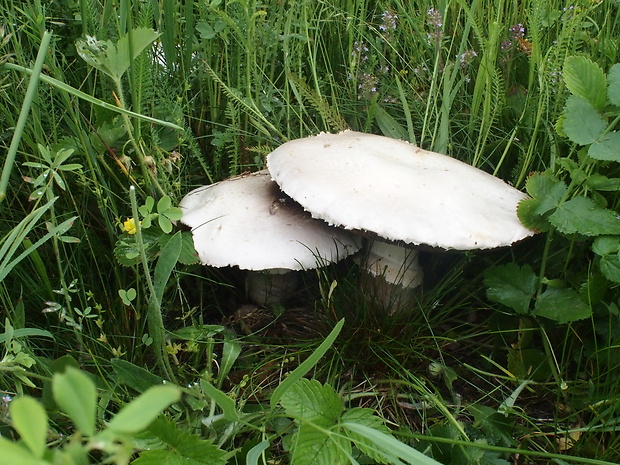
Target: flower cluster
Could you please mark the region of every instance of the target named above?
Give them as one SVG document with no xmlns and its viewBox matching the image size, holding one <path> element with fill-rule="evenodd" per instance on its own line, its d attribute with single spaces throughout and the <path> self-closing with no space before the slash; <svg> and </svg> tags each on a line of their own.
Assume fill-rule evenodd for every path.
<svg viewBox="0 0 620 465">
<path fill-rule="evenodd" d="M 472 50 L 466 50 L 466 51 L 456 57 L 459 61 L 461 69 L 465 70 L 467 67 L 473 60 L 477 55 L 476 51 Z"/>
<path fill-rule="evenodd" d="M 429 34 L 429 39 L 432 39 L 438 42 L 441 38 L 443 33 L 443 20 L 441 12 L 432 7 L 427 12 L 427 25 L 430 27 L 431 31 Z"/>
<path fill-rule="evenodd" d="M 380 30 L 383 36 L 386 41 L 391 41 L 392 37 L 391 33 L 396 30 L 398 18 L 397 14 L 390 10 L 386 10 L 382 13 L 381 20 L 382 20 L 379 26 L 379 30 Z"/>
</svg>

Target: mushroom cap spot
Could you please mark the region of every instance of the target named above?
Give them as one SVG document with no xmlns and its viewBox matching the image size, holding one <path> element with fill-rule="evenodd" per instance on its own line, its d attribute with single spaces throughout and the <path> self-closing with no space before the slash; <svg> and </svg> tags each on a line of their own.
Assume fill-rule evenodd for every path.
<svg viewBox="0 0 620 465">
<path fill-rule="evenodd" d="M 235 266 L 247 270 L 269 270 L 280 273 L 290 270 L 312 269 L 341 259 L 358 250 L 357 239 L 348 232 L 331 227 L 325 223 L 314 219 L 297 204 L 281 192 L 267 171 L 263 170 L 252 174 L 239 176 L 207 186 L 195 189 L 183 198 L 180 204 L 183 215 L 180 221 L 191 228 L 195 248 L 203 264 L 216 267 Z"/>
<path fill-rule="evenodd" d="M 322 133 L 318 135 L 286 142 L 267 156 L 267 167 L 273 178 L 285 193 L 298 202 L 316 218 L 346 229 L 366 231 L 385 239 L 415 245 L 423 244 L 448 249 L 466 250 L 491 248 L 509 245 L 534 233 L 521 224 L 516 213 L 518 203 L 528 197 L 498 178 L 453 158 L 425 150 L 401 140 L 351 131 L 345 131 L 337 134 Z"/>
</svg>

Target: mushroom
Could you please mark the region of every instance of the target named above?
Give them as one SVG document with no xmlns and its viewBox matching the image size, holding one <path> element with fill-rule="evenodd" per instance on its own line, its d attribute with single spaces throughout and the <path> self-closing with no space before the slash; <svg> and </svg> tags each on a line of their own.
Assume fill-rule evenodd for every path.
<svg viewBox="0 0 620 465">
<path fill-rule="evenodd" d="M 422 282 L 422 273 L 415 248 L 420 245 L 457 250 L 487 249 L 509 245 L 534 233 L 520 223 L 516 213 L 518 203 L 527 196 L 490 174 L 448 156 L 424 150 L 402 140 L 350 131 L 335 134 L 324 134 L 286 142 L 267 156 L 267 167 L 272 177 L 284 192 L 304 207 L 313 217 L 348 230 L 354 230 L 374 238 L 365 263 L 366 269 L 374 275 L 381 275 L 389 284 L 399 284 L 402 289 L 413 289 Z"/>
<path fill-rule="evenodd" d="M 249 271 L 246 282 L 250 299 L 259 305 L 266 305 L 282 301 L 295 288 L 296 274 L 289 272 L 307 269 L 337 261 L 359 250 L 357 239 L 348 232 L 329 226 L 325 223 L 314 219 L 297 204 L 281 192 L 267 171 L 262 171 L 239 176 L 193 190 L 183 198 L 180 204 L 183 214 L 181 221 L 191 228 L 195 248 L 203 264 L 215 267 L 235 266 Z"/>
</svg>

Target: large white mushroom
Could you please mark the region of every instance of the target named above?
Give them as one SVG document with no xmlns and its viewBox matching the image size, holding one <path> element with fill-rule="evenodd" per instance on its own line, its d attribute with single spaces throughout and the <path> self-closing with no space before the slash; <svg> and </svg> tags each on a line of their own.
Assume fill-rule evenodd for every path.
<svg viewBox="0 0 620 465">
<path fill-rule="evenodd" d="M 272 177 L 284 192 L 304 207 L 313 217 L 348 230 L 356 230 L 384 240 L 374 242 L 369 251 L 366 267 L 372 274 L 383 276 L 389 283 L 400 283 L 402 287 L 411 289 L 421 283 L 422 273 L 414 246 L 420 245 L 457 250 L 486 249 L 507 246 L 534 233 L 521 224 L 516 213 L 518 203 L 527 196 L 490 174 L 448 156 L 424 150 L 401 140 L 351 131 L 345 131 L 338 134 L 324 134 L 286 142 L 267 156 L 267 167 Z"/>
<path fill-rule="evenodd" d="M 296 280 L 295 275 L 287 272 L 314 268 L 342 259 L 359 250 L 358 240 L 348 232 L 332 227 L 321 221 L 314 219 L 295 202 L 282 193 L 267 171 L 262 171 L 240 176 L 195 189 L 184 197 L 179 205 L 184 213 L 180 221 L 191 228 L 195 248 L 203 264 L 215 267 L 235 266 L 248 271 L 248 291 L 250 299 L 261 305 L 277 302 L 284 298 Z"/>
</svg>

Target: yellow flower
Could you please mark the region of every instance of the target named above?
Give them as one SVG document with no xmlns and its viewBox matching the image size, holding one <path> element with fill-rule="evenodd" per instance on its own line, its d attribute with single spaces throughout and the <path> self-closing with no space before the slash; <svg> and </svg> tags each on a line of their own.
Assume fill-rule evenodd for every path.
<svg viewBox="0 0 620 465">
<path fill-rule="evenodd" d="M 123 231 L 128 233 L 128 234 L 132 235 L 136 233 L 136 225 L 135 220 L 132 216 L 132 218 L 129 218 L 123 223 L 122 228 Z"/>
</svg>

